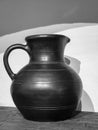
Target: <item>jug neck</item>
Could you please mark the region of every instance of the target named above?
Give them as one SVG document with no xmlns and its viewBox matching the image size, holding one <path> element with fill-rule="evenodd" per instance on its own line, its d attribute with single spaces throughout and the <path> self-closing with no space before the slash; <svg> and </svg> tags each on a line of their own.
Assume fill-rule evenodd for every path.
<svg viewBox="0 0 98 130">
<path fill-rule="evenodd" d="M 50 34 L 43 34 L 39 35 L 35 35 L 26 37 L 27 45 L 29 46 L 30 50 L 30 62 L 47 63 L 53 63 L 60 62 L 64 62 L 64 50 L 65 46 L 69 41 L 70 39 L 69 38 L 62 35 Z"/>
</svg>

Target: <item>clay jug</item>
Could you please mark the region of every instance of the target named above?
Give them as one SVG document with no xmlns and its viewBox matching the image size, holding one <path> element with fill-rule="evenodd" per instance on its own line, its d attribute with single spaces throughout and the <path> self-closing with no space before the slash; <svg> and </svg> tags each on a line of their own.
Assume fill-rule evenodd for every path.
<svg viewBox="0 0 98 130">
<path fill-rule="evenodd" d="M 82 91 L 82 84 L 81 80 L 79 76 L 64 60 L 64 51 L 65 45 L 71 40 L 67 37 L 62 35 L 50 34 L 42 34 L 38 35 L 35 35 L 29 36 L 25 38 L 27 44 L 26 45 L 18 44 L 12 45 L 5 51 L 4 58 L 4 64 L 7 72 L 12 80 L 11 91 L 12 98 L 16 106 L 23 116 L 25 118 L 29 120 L 38 121 L 55 121 L 64 120 L 73 116 L 75 113 L 80 102 Z M 15 49 L 22 49 L 26 51 L 29 55 L 30 59 L 29 63 L 25 66 L 16 74 L 13 73 L 9 64 L 8 59 L 10 52 Z"/>
</svg>

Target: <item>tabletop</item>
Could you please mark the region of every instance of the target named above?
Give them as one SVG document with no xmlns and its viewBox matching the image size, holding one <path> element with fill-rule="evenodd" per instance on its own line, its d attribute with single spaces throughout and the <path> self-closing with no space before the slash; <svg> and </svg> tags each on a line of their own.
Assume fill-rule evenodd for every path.
<svg viewBox="0 0 98 130">
<path fill-rule="evenodd" d="M 62 121 L 54 122 L 39 122 L 31 121 L 24 119 L 20 113 L 17 109 L 18 108 L 10 107 L 2 107 L 4 106 L 0 107 L 0 130 L 98 130 L 98 113 L 92 112 L 81 112 L 79 113 L 75 116 L 73 118 Z"/>
</svg>

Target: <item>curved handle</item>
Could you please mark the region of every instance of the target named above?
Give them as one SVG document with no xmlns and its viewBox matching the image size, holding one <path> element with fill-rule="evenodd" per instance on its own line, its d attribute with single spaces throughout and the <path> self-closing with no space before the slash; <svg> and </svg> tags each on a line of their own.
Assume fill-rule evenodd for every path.
<svg viewBox="0 0 98 130">
<path fill-rule="evenodd" d="M 10 54 L 12 50 L 17 49 L 22 49 L 26 51 L 29 55 L 30 57 L 30 50 L 28 46 L 26 45 L 19 44 L 16 44 L 9 46 L 5 52 L 4 55 L 3 60 L 5 68 L 9 76 L 12 80 L 15 79 L 15 75 L 17 75 L 13 73 L 9 65 L 8 59 L 9 55 Z"/>
</svg>

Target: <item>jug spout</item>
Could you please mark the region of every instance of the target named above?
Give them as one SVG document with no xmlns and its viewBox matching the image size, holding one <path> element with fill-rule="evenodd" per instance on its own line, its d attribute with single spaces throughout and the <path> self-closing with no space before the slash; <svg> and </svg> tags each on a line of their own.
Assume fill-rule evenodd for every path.
<svg viewBox="0 0 98 130">
<path fill-rule="evenodd" d="M 31 62 L 49 62 L 47 63 L 52 62 L 60 62 L 64 60 L 64 49 L 65 45 L 71 40 L 69 38 L 63 35 L 51 34 L 42 34 L 38 35 L 34 35 L 26 37 L 26 39 L 25 39 L 31 51 Z"/>
</svg>

